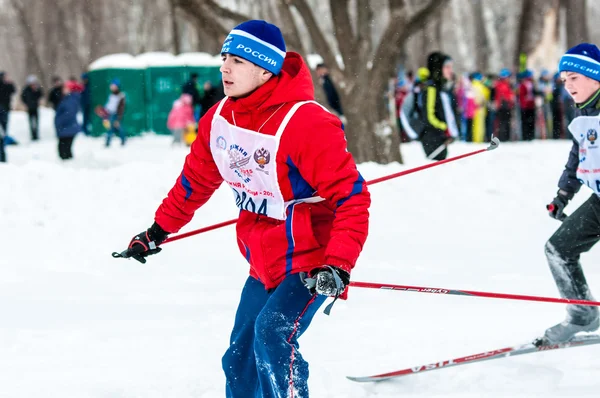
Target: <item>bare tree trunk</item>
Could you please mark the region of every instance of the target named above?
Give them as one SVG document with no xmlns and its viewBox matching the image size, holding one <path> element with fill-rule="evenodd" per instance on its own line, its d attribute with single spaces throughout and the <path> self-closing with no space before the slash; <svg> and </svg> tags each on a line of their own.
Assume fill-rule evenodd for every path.
<svg viewBox="0 0 600 398">
<path fill-rule="evenodd" d="M 561 0 L 561 6 L 566 9 L 566 30 L 567 34 L 566 38 L 567 42 L 567 47 L 570 48 L 582 42 L 589 42 L 589 31 L 587 17 L 588 13 L 586 0 Z"/>
<path fill-rule="evenodd" d="M 484 73 L 489 70 L 489 66 L 488 62 L 489 58 L 489 43 L 485 26 L 485 20 L 482 0 L 471 2 L 473 9 L 473 13 L 475 25 L 475 46 L 476 64 L 478 71 Z"/>
<path fill-rule="evenodd" d="M 169 0 L 170 17 L 172 37 L 172 44 L 173 50 L 175 54 L 181 54 L 181 47 L 180 36 L 177 21 L 176 12 L 175 0 Z"/>
<path fill-rule="evenodd" d="M 553 0 L 523 0 L 521 4 L 521 16 L 519 20 L 517 36 L 517 44 L 514 59 L 515 65 L 519 65 L 522 55 L 526 55 L 533 51 L 542 39 L 542 33 L 544 22 L 544 17 L 546 12 L 553 4 Z"/>
<path fill-rule="evenodd" d="M 26 50 L 25 57 L 25 62 L 29 67 L 38 77 L 42 78 L 46 75 L 42 63 L 37 47 L 37 41 L 32 28 L 32 24 L 28 17 L 27 11 L 30 4 L 23 4 L 23 2 L 19 0 L 10 0 L 10 3 L 15 11 L 24 42 L 24 46 Z"/>
<path fill-rule="evenodd" d="M 489 51 L 487 65 L 489 69 L 487 70 L 496 71 L 505 66 L 501 54 L 501 44 L 495 24 L 494 14 L 490 8 L 489 1 L 481 0 L 482 6 L 482 16 L 487 38 L 487 44 Z"/>
</svg>

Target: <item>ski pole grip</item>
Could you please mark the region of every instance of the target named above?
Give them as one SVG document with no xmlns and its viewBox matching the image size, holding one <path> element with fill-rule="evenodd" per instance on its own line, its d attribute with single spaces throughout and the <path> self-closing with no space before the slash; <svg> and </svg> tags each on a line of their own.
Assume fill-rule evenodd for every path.
<svg viewBox="0 0 600 398">
<path fill-rule="evenodd" d="M 546 204 L 546 209 L 550 212 L 554 212 L 555 208 L 554 204 L 548 204 L 547 206 Z"/>
</svg>

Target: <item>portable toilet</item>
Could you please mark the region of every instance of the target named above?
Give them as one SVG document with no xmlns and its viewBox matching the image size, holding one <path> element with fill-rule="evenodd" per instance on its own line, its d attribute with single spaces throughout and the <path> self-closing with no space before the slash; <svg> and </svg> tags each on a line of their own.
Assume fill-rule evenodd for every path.
<svg viewBox="0 0 600 398">
<path fill-rule="evenodd" d="M 179 98 L 182 92 L 182 87 L 189 79 L 193 72 L 198 73 L 197 87 L 201 96 L 203 95 L 203 86 L 205 81 L 209 81 L 213 84 L 221 84 L 219 68 L 221 64 L 221 60 L 207 53 L 186 53 L 175 56 L 168 53 L 162 57 L 153 56 L 146 69 L 146 89 L 148 101 L 148 107 L 147 112 L 149 121 L 148 125 L 151 130 L 159 134 L 171 134 L 166 125 L 173 102 Z M 138 59 L 145 55 L 141 54 Z"/>
<path fill-rule="evenodd" d="M 137 56 L 138 61 L 146 65 L 146 103 L 147 125 L 149 130 L 159 134 L 170 134 L 166 124 L 167 119 L 173 103 L 180 95 L 183 76 L 183 69 L 178 63 L 177 59 L 173 54 L 166 52 L 152 52 L 142 54 Z"/>
</svg>

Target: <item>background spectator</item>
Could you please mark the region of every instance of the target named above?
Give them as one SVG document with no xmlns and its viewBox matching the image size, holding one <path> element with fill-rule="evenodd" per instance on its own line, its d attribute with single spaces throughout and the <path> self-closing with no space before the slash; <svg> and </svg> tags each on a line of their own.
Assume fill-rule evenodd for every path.
<svg viewBox="0 0 600 398">
<path fill-rule="evenodd" d="M 58 151 L 60 159 L 65 160 L 73 158 L 72 150 L 72 146 L 75 135 L 81 131 L 81 127 L 77 121 L 77 114 L 80 109 L 80 88 L 77 82 L 72 81 L 68 81 L 63 85 L 62 99 L 56 110 L 54 121 L 58 139 Z"/>
<path fill-rule="evenodd" d="M 325 64 L 321 63 L 322 64 L 317 65 L 316 72 L 319 77 L 320 83 L 325 93 L 327 101 L 329 105 L 338 115 L 341 119 L 344 114 L 340 98 L 332 80 L 329 75 L 329 70 Z"/>
<path fill-rule="evenodd" d="M 11 101 L 12 97 L 16 90 L 14 84 L 10 80 L 5 72 L 0 72 L 0 127 L 2 130 L 4 138 L 4 144 L 7 145 L 6 139 L 9 135 L 8 128 L 8 122 L 9 114 L 11 107 Z"/>
<path fill-rule="evenodd" d="M 486 134 L 486 120 L 488 103 L 490 98 L 490 91 L 483 81 L 483 76 L 480 72 L 471 73 L 471 83 L 476 105 L 476 110 L 473 119 L 473 128 L 472 141 L 480 143 L 484 141 Z"/>
<path fill-rule="evenodd" d="M 29 75 L 26 80 L 26 87 L 22 90 L 21 99 L 27 109 L 31 133 L 31 140 L 36 141 L 40 138 L 38 137 L 39 123 L 39 107 L 40 101 L 43 96 L 43 91 L 36 76 L 34 75 Z"/>
<path fill-rule="evenodd" d="M 83 87 L 83 90 L 80 97 L 81 99 L 81 110 L 83 118 L 82 123 L 82 130 L 85 135 L 90 135 L 91 122 L 90 118 L 92 109 L 91 108 L 91 89 L 89 81 L 89 77 L 87 73 L 83 73 L 81 76 L 81 83 Z"/>
<path fill-rule="evenodd" d="M 565 138 L 565 106 L 564 97 L 566 96 L 570 97 L 564 88 L 564 84 L 558 72 L 554 76 L 554 83 L 551 98 L 550 106 L 551 104 L 552 122 L 552 139 Z"/>
<path fill-rule="evenodd" d="M 198 89 L 198 73 L 194 72 L 190 74 L 190 78 L 182 87 L 182 94 L 189 94 L 192 98 L 192 104 L 194 108 L 201 105 L 201 99 L 200 93 Z M 200 116 L 198 112 L 196 120 L 199 120 Z"/>
<path fill-rule="evenodd" d="M 125 94 L 120 89 L 121 84 L 119 79 L 113 79 L 110 85 L 110 90 L 111 92 L 107 100 L 105 107 L 107 114 L 109 125 L 107 133 L 106 147 L 109 147 L 113 134 L 118 134 L 121 139 L 121 143 L 124 147 L 126 140 L 125 132 L 121 124 L 122 119 L 124 115 L 126 101 Z"/>
<path fill-rule="evenodd" d="M 535 113 L 536 109 L 535 100 L 535 90 L 533 80 L 533 74 L 531 70 L 527 70 L 521 73 L 521 81 L 519 85 L 519 102 L 521 110 L 521 117 L 522 139 L 525 141 L 533 140 L 535 137 Z"/>
<path fill-rule="evenodd" d="M 62 79 L 58 76 L 54 76 L 52 79 L 53 85 L 48 95 L 48 104 L 50 104 L 52 108 L 56 110 L 61 101 L 63 97 L 63 83 Z"/>
<path fill-rule="evenodd" d="M 178 144 L 182 142 L 183 134 L 185 130 L 190 124 L 195 126 L 196 122 L 194 116 L 192 95 L 187 94 L 182 94 L 179 99 L 174 102 L 171 110 L 168 116 L 167 126 L 171 131 L 174 138 L 173 143 Z"/>
<path fill-rule="evenodd" d="M 515 102 L 515 95 L 510 81 L 511 73 L 509 69 L 505 68 L 500 71 L 499 78 L 495 85 L 495 106 L 498 123 L 498 131 L 497 136 L 502 141 L 509 141 L 511 138 L 511 124 L 512 114 Z"/>
<path fill-rule="evenodd" d="M 215 87 L 214 87 L 210 81 L 206 81 L 203 88 L 204 90 L 204 94 L 201 101 L 201 110 L 200 117 L 204 116 L 209 109 L 218 102 L 224 97 L 224 93 L 223 93 Z"/>
</svg>

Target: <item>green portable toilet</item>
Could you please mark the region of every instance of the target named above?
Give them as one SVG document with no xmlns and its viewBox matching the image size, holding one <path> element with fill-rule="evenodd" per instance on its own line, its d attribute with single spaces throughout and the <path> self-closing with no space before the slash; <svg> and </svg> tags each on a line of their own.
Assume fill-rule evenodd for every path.
<svg viewBox="0 0 600 398">
<path fill-rule="evenodd" d="M 160 134 L 171 134 L 166 126 L 168 115 L 173 103 L 178 97 L 179 83 L 182 78 L 182 72 L 181 68 L 177 63 L 176 57 L 172 54 L 167 52 L 148 52 L 150 53 L 139 54 L 136 58 L 140 63 L 145 64 L 146 113 L 148 130 Z"/>
<path fill-rule="evenodd" d="M 115 79 L 119 79 L 121 86 L 121 90 L 126 96 L 126 105 L 122 125 L 128 136 L 138 135 L 148 130 L 146 118 L 145 68 L 136 58 L 129 54 L 113 54 L 98 59 L 89 66 L 88 76 L 90 85 L 91 115 L 92 135 L 97 136 L 101 135 L 107 131 L 102 123 L 102 119 L 93 112 L 98 105 L 104 107 L 110 94 L 109 83 Z"/>
<path fill-rule="evenodd" d="M 198 88 L 202 96 L 204 92 L 203 86 L 205 82 L 210 81 L 213 86 L 218 86 L 222 85 L 222 79 L 220 69 L 222 62 L 220 54 L 214 56 L 207 53 L 197 52 L 195 53 L 184 53 L 177 56 L 179 64 L 186 66 L 185 67 L 186 72 L 185 81 L 187 81 L 192 73 L 198 73 Z"/>
<path fill-rule="evenodd" d="M 168 115 L 175 100 L 180 97 L 183 84 L 189 79 L 192 72 L 199 73 L 198 86 L 201 96 L 203 93 L 202 86 L 207 79 L 216 84 L 220 84 L 220 60 L 207 53 L 187 53 L 175 56 L 169 53 L 147 53 L 135 57 L 147 65 L 146 72 L 146 88 L 147 108 L 148 128 L 159 134 L 170 134 L 167 125 Z"/>
</svg>

